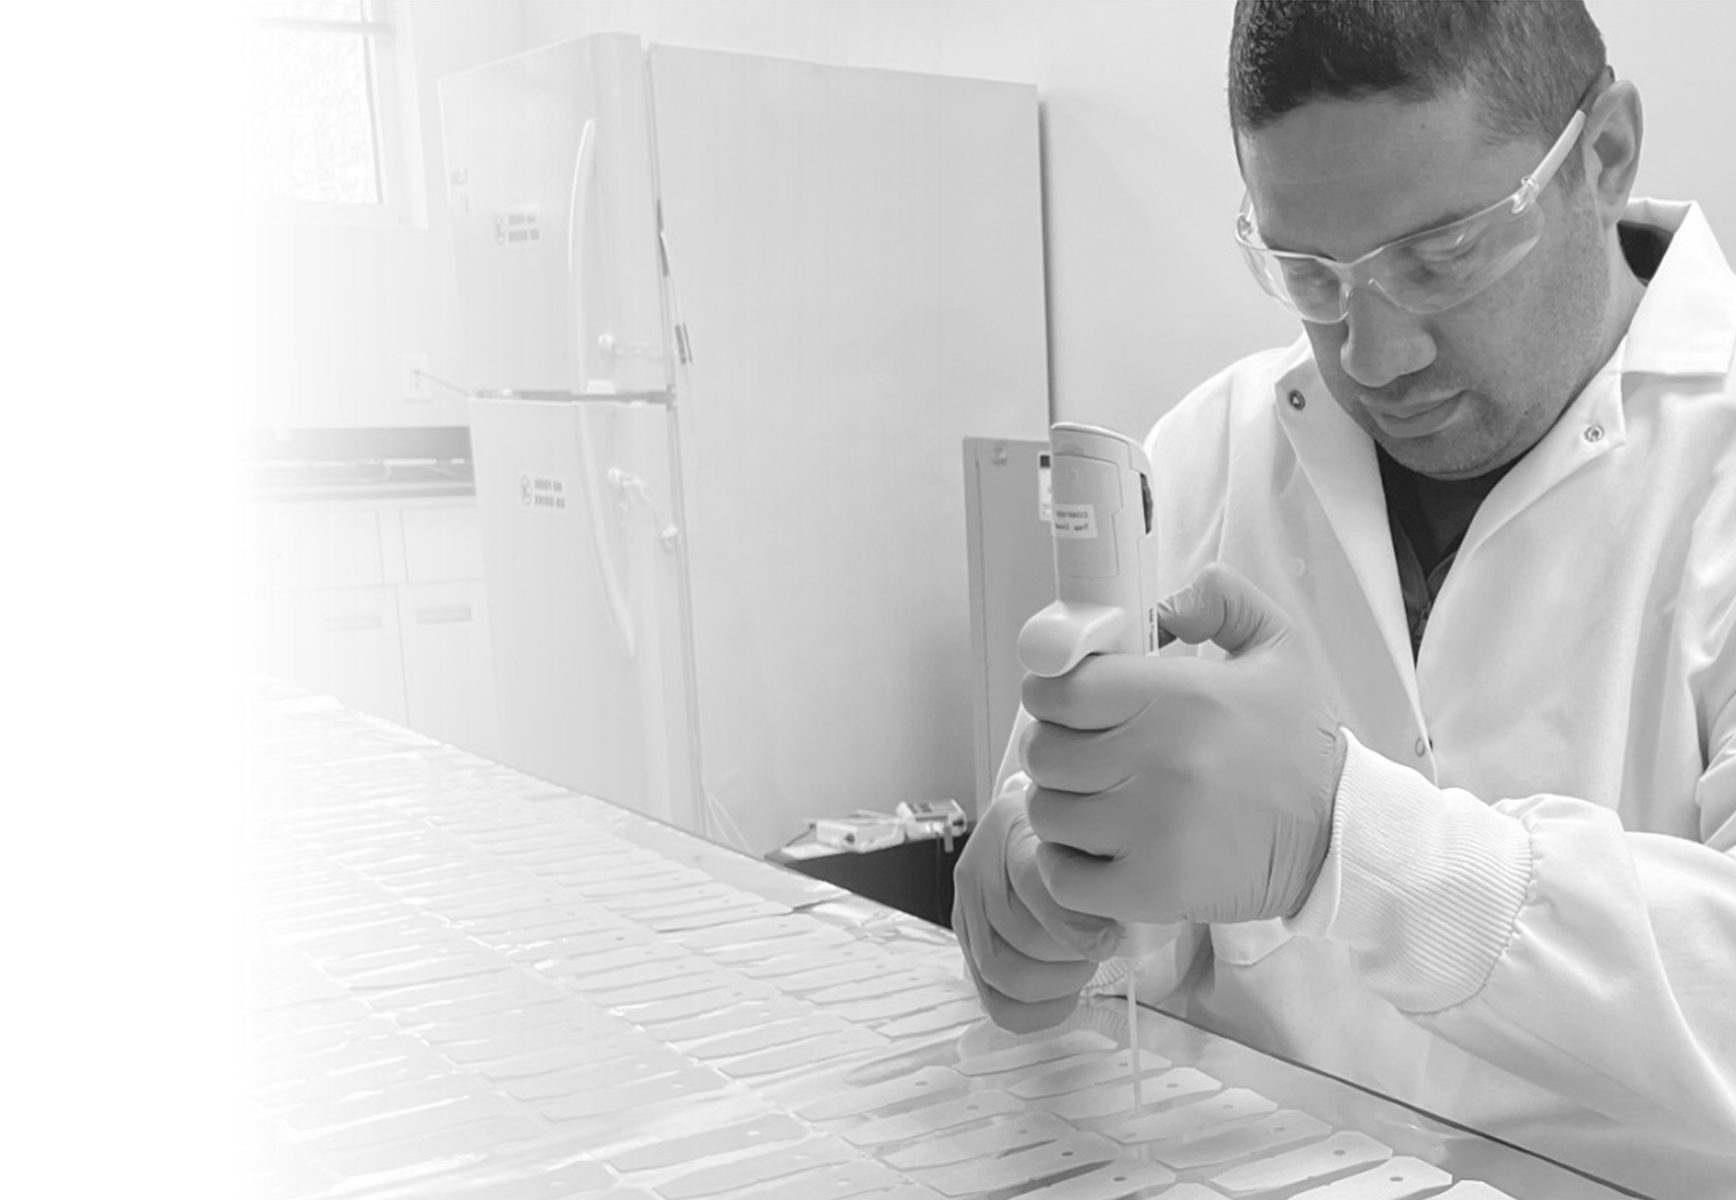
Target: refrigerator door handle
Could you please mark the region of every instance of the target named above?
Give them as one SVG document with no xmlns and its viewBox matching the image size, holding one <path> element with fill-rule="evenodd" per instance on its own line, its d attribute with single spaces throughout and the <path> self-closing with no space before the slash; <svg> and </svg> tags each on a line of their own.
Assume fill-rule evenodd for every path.
<svg viewBox="0 0 1736 1200">
<path fill-rule="evenodd" d="M 586 305 L 586 279 L 588 275 L 585 247 L 590 221 L 590 199 L 594 191 L 596 126 L 595 119 L 587 119 L 581 132 L 572 181 L 568 212 L 567 260 L 569 303 L 574 331 L 573 364 L 575 390 L 582 393 L 589 389 L 589 316 Z"/>
<path fill-rule="evenodd" d="M 588 368 L 589 324 L 585 298 L 585 286 L 589 268 L 585 252 L 590 225 L 590 199 L 594 192 L 596 121 L 588 118 L 581 133 L 571 188 L 568 236 L 568 289 L 574 339 L 573 367 L 575 390 L 582 394 L 589 390 Z M 593 451 L 594 438 L 588 402 L 579 399 L 576 410 L 580 471 L 589 514 L 590 532 L 612 626 L 629 660 L 636 656 L 636 638 L 626 592 L 610 548 L 604 521 L 605 499 L 601 492 Z"/>
</svg>

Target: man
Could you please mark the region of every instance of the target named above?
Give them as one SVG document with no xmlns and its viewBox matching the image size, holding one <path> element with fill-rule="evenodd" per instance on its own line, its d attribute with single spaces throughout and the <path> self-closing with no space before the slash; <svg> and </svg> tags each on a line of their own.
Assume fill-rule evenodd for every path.
<svg viewBox="0 0 1736 1200">
<path fill-rule="evenodd" d="M 959 864 L 955 925 L 989 1014 L 1004 1027 L 1028 1031 L 1060 1022 L 1135 921 L 1142 923 L 1141 996 L 1246 1043 L 1290 1057 L 1655 1196 L 1736 1195 L 1736 280 L 1696 207 L 1630 199 L 1643 133 L 1638 93 L 1607 69 L 1601 37 L 1580 4 L 1240 1 L 1230 45 L 1230 115 L 1247 194 L 1236 234 L 1260 284 L 1304 322 L 1301 341 L 1236 363 L 1162 419 L 1149 437 L 1165 629 L 1180 640 L 1161 655 L 1092 657 L 1061 679 L 1031 678 L 996 796 Z"/>
</svg>

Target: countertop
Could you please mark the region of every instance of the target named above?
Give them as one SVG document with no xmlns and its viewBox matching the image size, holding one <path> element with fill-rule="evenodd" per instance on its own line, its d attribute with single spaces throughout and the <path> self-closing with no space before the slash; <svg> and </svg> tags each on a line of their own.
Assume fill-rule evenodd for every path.
<svg viewBox="0 0 1736 1200">
<path fill-rule="evenodd" d="M 474 495 L 474 483 L 468 427 L 363 427 L 344 429 L 257 430 L 247 439 L 243 479 L 246 498 L 267 501 L 387 499 Z"/>
<path fill-rule="evenodd" d="M 1141 1009 L 1142 1104 L 1132 1107 L 1124 1002 L 1092 997 L 1060 1028 L 1018 1038 L 985 1021 L 948 931 L 591 797 L 584 796 L 265 679 L 253 686 L 250 759 L 253 1087 L 258 1195 L 326 1200 L 433 1196 L 496 1200 L 578 1196 L 624 1200 L 1008 1197 L 1204 1200 L 1241 1197 L 1601 1198 L 1619 1194 L 1559 1165 L 1208 1032 L 1155 1009 Z"/>
<path fill-rule="evenodd" d="M 246 497 L 253 500 L 281 501 L 393 499 L 474 495 L 474 481 L 468 460 L 419 462 L 273 462 L 249 464 L 245 481 Z"/>
</svg>

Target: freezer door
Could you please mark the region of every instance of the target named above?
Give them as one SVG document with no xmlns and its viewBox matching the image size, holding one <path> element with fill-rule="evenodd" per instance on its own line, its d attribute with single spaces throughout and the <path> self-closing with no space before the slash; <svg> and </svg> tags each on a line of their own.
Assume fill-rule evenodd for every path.
<svg viewBox="0 0 1736 1200">
<path fill-rule="evenodd" d="M 735 819 L 750 850 L 765 851 L 801 833 L 805 818 L 974 794 L 971 647 L 961 440 L 965 436 L 1045 439 L 1048 423 L 1037 103 L 1034 87 L 655 46 L 650 49 L 660 188 L 672 280 L 693 351 L 677 388 L 699 708 L 708 803 Z M 1046 542 L 1037 565 L 1051 570 Z"/>
<path fill-rule="evenodd" d="M 695 830 L 698 826 L 688 706 L 690 667 L 681 612 L 682 551 L 673 527 L 670 412 L 661 404 L 478 398 L 471 403 L 471 424 L 503 762 L 548 780 Z"/>
<path fill-rule="evenodd" d="M 670 383 L 643 49 L 633 35 L 600 35 L 549 46 L 441 79 L 440 95 L 462 325 L 454 370 L 463 385 L 476 390 L 662 392 Z"/>
</svg>

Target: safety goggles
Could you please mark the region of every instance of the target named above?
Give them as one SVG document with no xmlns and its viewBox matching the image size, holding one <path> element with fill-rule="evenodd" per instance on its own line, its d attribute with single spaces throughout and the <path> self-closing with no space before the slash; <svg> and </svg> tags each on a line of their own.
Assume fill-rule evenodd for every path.
<svg viewBox="0 0 1736 1200">
<path fill-rule="evenodd" d="M 1268 293 L 1305 322 L 1336 324 L 1346 318 L 1352 289 L 1367 286 L 1400 308 L 1417 315 L 1439 312 L 1461 304 L 1491 286 L 1526 257 L 1542 236 L 1546 216 L 1537 201 L 1578 139 L 1586 120 L 1585 102 L 1607 71 L 1594 80 L 1574 115 L 1541 162 L 1510 196 L 1464 218 L 1387 243 L 1347 264 L 1312 254 L 1272 250 L 1261 242 L 1250 200 L 1245 194 L 1236 224 L 1236 239 L 1255 278 Z"/>
</svg>

